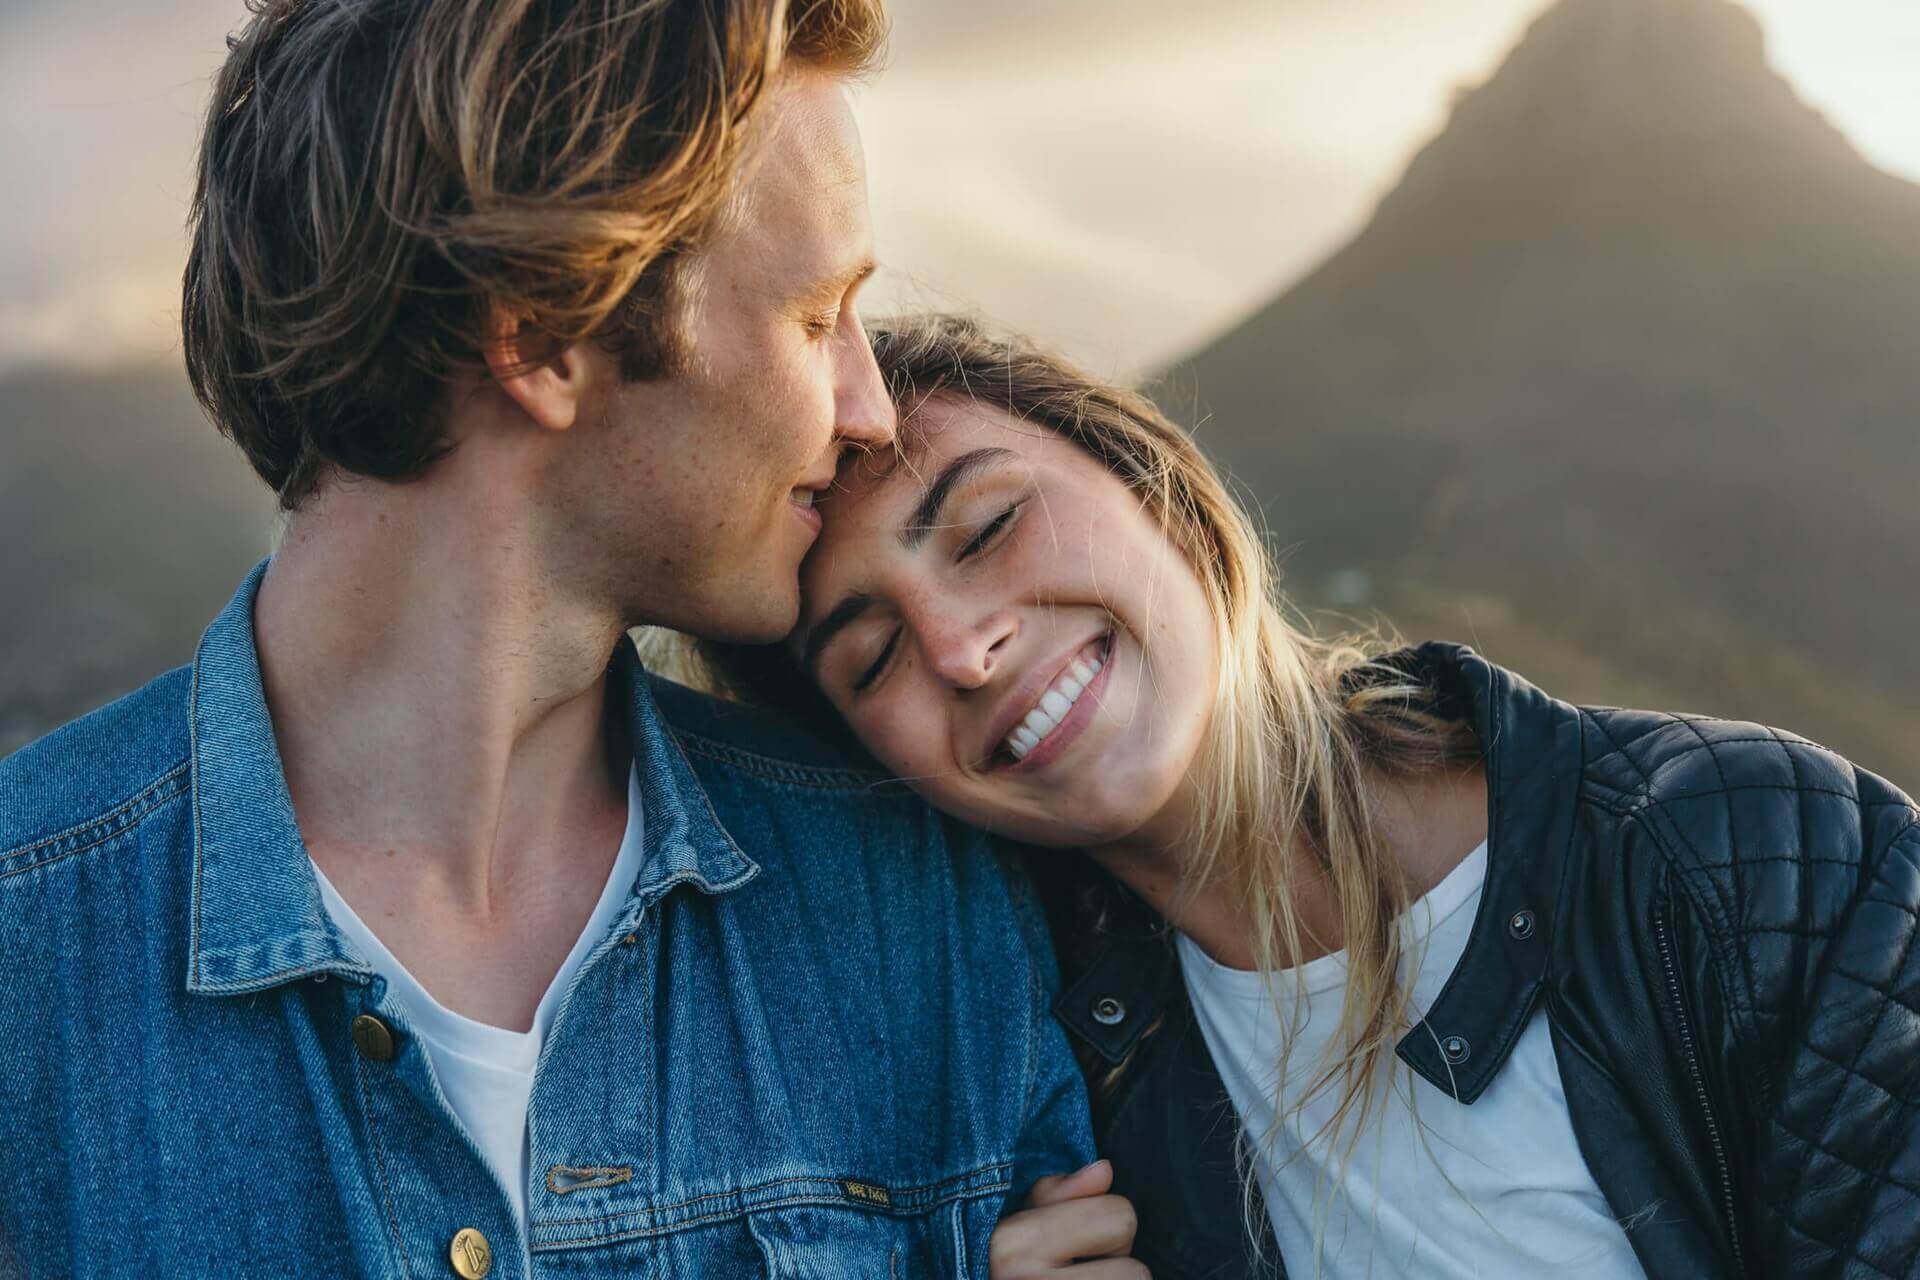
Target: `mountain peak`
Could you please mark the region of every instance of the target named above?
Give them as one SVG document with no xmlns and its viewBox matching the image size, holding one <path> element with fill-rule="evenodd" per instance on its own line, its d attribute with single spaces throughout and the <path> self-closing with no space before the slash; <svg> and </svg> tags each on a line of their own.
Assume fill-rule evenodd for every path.
<svg viewBox="0 0 1920 1280">
<path fill-rule="evenodd" d="M 1859 162 L 1850 144 L 1769 65 L 1761 23 L 1733 0 L 1560 0 L 1536 18 L 1494 76 L 1456 101 L 1449 127 L 1414 163 L 1403 186 L 1418 191 L 1436 169 L 1457 178 L 1519 168 L 1536 171 L 1614 169 L 1699 164 L 1703 158 L 1737 158 L 1743 167 L 1771 167 L 1809 158 Z"/>
</svg>

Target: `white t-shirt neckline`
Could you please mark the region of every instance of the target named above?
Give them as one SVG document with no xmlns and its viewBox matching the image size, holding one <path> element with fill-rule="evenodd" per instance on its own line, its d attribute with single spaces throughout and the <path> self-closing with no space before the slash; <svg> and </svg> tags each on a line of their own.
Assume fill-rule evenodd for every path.
<svg viewBox="0 0 1920 1280">
<path fill-rule="evenodd" d="M 1486 875 L 1489 845 L 1484 840 L 1425 895 L 1409 906 L 1402 937 L 1407 951 L 1416 953 L 1433 933 L 1443 927 L 1459 911 L 1477 903 Z M 1230 967 L 1213 959 L 1185 933 L 1177 933 L 1182 966 L 1201 968 L 1207 984 L 1239 999 L 1271 1000 L 1265 976 L 1258 972 Z M 1309 996 L 1321 994 L 1346 983 L 1349 962 L 1345 950 L 1325 954 L 1292 969 L 1274 974 L 1275 981 L 1288 992 L 1295 990 L 1296 980 Z"/>
<path fill-rule="evenodd" d="M 585 926 L 540 999 L 530 1030 L 519 1031 L 478 1021 L 442 1006 L 388 949 L 314 863 L 313 868 L 325 909 L 352 949 L 387 981 L 390 998 L 405 1010 L 410 1028 L 426 1047 L 435 1077 L 453 1110 L 510 1197 L 523 1237 L 527 1208 L 527 1115 L 540 1052 L 577 973 L 623 912 L 644 867 L 644 822 L 637 770 L 629 770 L 627 824 L 613 866 Z"/>
<path fill-rule="evenodd" d="M 1348 957 L 1338 952 L 1270 976 L 1219 965 L 1183 934 L 1176 937 L 1185 983 L 1205 1042 L 1243 1128 L 1280 1252 L 1294 1273 L 1332 1280 L 1471 1280 L 1486 1276 L 1563 1274 L 1617 1280 L 1643 1276 L 1626 1235 L 1587 1168 L 1572 1127 L 1546 1018 L 1537 1008 L 1492 1084 L 1471 1107 L 1459 1102 L 1390 1055 L 1375 1089 L 1367 1127 L 1355 1137 L 1350 1161 L 1326 1135 L 1339 1090 L 1310 1091 L 1338 1034 Z M 1450 979 L 1473 932 L 1490 857 L 1484 842 L 1401 917 L 1402 981 L 1409 985 L 1411 1019 L 1419 1021 Z M 1287 1037 L 1294 1042 L 1283 1079 L 1279 1064 Z"/>
</svg>

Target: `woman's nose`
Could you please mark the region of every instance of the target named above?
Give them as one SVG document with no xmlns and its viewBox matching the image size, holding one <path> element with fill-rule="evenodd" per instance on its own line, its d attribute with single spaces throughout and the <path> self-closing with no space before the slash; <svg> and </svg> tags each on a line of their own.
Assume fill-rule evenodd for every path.
<svg viewBox="0 0 1920 1280">
<path fill-rule="evenodd" d="M 1001 664 L 1007 644 L 1017 632 L 1017 623 L 1010 613 L 997 612 L 971 620 L 951 618 L 937 620 L 923 632 L 928 665 L 942 681 L 960 690 L 978 689 L 991 682 Z"/>
</svg>

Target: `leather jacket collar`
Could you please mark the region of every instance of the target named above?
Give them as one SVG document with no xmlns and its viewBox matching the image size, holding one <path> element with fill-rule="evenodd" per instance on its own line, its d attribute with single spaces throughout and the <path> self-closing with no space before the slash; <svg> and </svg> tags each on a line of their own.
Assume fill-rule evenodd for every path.
<svg viewBox="0 0 1920 1280">
<path fill-rule="evenodd" d="M 1472 935 L 1461 961 L 1424 1020 L 1399 1041 L 1397 1055 L 1433 1085 L 1469 1104 L 1484 1092 L 1516 1044 L 1542 988 L 1565 851 L 1571 839 L 1582 758 L 1578 712 L 1459 645 L 1434 642 L 1388 656 L 1384 661 L 1437 691 L 1441 713 L 1469 718 L 1484 746 L 1489 782 L 1489 872 Z M 1162 920 L 1119 887 L 1102 902 L 1104 948 L 1061 990 L 1054 1013 L 1076 1038 L 1110 1064 L 1121 1063 L 1147 1030 L 1159 1024 L 1180 977 Z"/>
</svg>

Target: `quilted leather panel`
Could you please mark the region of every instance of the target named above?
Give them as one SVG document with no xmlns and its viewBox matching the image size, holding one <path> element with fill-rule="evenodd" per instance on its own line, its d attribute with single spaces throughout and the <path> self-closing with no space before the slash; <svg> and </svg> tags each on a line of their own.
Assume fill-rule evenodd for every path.
<svg viewBox="0 0 1920 1280">
<path fill-rule="evenodd" d="M 1730 1146 L 1750 1153 L 1753 1168 L 1736 1171 L 1753 1198 L 1742 1215 L 1757 1231 L 1744 1252 L 1750 1273 L 1781 1276 L 1920 1277 L 1920 947 L 1920 815 L 1901 792 L 1814 743 L 1757 725 L 1641 712 L 1590 711 L 1586 785 L 1622 818 L 1640 822 L 1659 838 L 1714 964 L 1699 980 L 1719 983 L 1724 1025 L 1702 1027 L 1701 1035 L 1724 1037 L 1704 1056 L 1739 1065 L 1712 1082 L 1722 1115 L 1762 1117 L 1760 1132 L 1730 1135 Z"/>
</svg>

